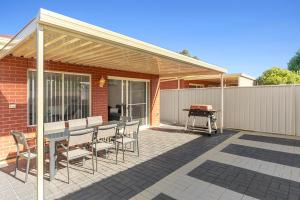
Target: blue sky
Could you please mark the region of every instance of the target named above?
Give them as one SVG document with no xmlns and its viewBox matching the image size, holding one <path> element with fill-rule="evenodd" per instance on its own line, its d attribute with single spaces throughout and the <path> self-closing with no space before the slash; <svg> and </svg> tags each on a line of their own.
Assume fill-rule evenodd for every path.
<svg viewBox="0 0 300 200">
<path fill-rule="evenodd" d="M 39 8 L 44 8 L 96 25 L 178 52 L 183 49 L 188 49 L 191 53 L 208 62 L 228 69 L 230 73 L 242 72 L 257 77 L 265 70 L 273 66 L 286 67 L 289 60 L 300 47 L 300 1 L 294 0 L 254 0 L 198 1 L 183 1 L 169 0 L 135 1 L 131 0 L 125 1 L 102 1 L 98 0 L 72 1 L 31 1 L 5 1 L 1 2 L 0 23 L 0 34 L 15 34 L 37 14 Z"/>
</svg>

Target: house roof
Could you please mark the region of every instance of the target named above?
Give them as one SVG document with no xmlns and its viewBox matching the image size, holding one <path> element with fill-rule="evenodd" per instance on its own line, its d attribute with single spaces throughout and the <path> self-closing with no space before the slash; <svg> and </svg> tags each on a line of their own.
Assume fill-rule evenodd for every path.
<svg viewBox="0 0 300 200">
<path fill-rule="evenodd" d="M 223 76 L 227 77 L 225 76 L 232 77 L 243 77 L 251 80 L 255 80 L 257 79 L 247 74 L 243 73 L 234 73 L 232 74 L 227 74 Z"/>
<path fill-rule="evenodd" d="M 10 39 L 13 38 L 13 35 L 4 34 L 0 34 L 0 38 L 6 38 Z"/>
<path fill-rule="evenodd" d="M 160 47 L 96 26 L 59 14 L 41 8 L 38 15 L 5 45 L 0 51 L 0 59 L 9 54 L 16 56 L 21 56 L 29 58 L 36 58 L 36 32 L 38 24 L 43 26 L 44 34 L 44 59 L 74 64 L 100 67 L 145 73 L 156 74 L 162 77 L 173 77 L 193 75 L 201 75 L 227 73 L 227 70 L 218 66 L 199 60 L 194 59 Z"/>
<path fill-rule="evenodd" d="M 13 37 L 12 35 L 1 35 L 0 33 L 0 49 L 10 41 Z"/>
</svg>

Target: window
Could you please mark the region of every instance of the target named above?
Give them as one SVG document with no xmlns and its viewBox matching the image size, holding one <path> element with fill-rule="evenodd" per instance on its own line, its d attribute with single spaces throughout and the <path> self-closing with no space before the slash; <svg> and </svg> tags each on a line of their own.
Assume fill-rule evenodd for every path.
<svg viewBox="0 0 300 200">
<path fill-rule="evenodd" d="M 89 116 L 90 112 L 90 76 L 85 75 L 69 74 L 49 72 L 44 72 L 44 122 L 52 122 L 64 120 L 64 121 L 72 119 L 83 118 Z M 36 124 L 36 75 L 35 71 L 29 71 L 28 76 L 28 92 L 29 90 L 28 99 L 28 115 L 29 125 L 33 125 Z"/>
<path fill-rule="evenodd" d="M 204 88 L 204 84 L 201 84 L 189 83 L 189 88 Z"/>
</svg>

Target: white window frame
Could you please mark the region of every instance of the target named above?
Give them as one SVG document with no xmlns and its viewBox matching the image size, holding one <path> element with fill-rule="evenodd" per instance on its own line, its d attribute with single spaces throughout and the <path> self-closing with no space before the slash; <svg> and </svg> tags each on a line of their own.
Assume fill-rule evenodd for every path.
<svg viewBox="0 0 300 200">
<path fill-rule="evenodd" d="M 61 74 L 62 76 L 62 88 L 64 88 L 64 77 L 65 74 L 76 75 L 88 76 L 89 78 L 89 86 L 90 84 L 89 91 L 89 112 L 88 116 L 91 116 L 92 110 L 92 75 L 87 73 L 86 73 L 68 72 L 56 70 L 44 70 L 44 72 Z M 36 69 L 31 68 L 27 70 L 27 127 L 36 127 L 36 124 L 32 125 L 29 124 L 29 114 L 30 116 L 29 109 L 29 89 L 30 91 L 29 84 L 29 72 L 36 72 Z M 64 89 L 62 91 L 62 100 L 63 104 L 62 105 L 62 109 L 64 109 Z"/>
</svg>

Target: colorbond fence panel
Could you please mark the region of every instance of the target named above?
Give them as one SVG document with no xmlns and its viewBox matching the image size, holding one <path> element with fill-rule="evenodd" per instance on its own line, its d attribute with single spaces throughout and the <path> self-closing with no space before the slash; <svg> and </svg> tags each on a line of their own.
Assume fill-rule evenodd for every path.
<svg viewBox="0 0 300 200">
<path fill-rule="evenodd" d="M 299 136 L 300 136 L 300 86 L 296 86 L 298 87 L 295 87 L 295 106 L 296 104 L 295 113 L 295 117 L 296 131 L 296 135 Z"/>
<path fill-rule="evenodd" d="M 244 87 L 230 87 L 224 89 L 224 128 L 230 128 L 266 132 L 290 135 L 300 135 L 300 85 L 287 85 L 285 86 L 266 86 Z M 202 88 L 200 89 L 163 90 L 161 92 L 161 118 L 162 122 L 176 123 L 183 125 L 187 118 L 187 113 L 181 110 L 188 107 L 192 104 L 209 104 L 213 105 L 214 109 L 220 110 L 220 88 Z M 205 123 L 204 119 L 199 120 L 195 123 Z M 216 115 L 220 120 L 220 112 Z"/>
</svg>

